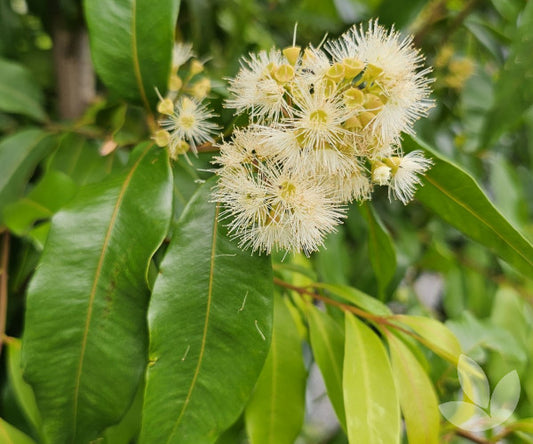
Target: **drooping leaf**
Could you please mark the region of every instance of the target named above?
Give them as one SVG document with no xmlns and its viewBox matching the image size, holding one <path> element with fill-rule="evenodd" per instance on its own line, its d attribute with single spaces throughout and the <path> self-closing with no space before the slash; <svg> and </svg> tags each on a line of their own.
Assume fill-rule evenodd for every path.
<svg viewBox="0 0 533 444">
<path fill-rule="evenodd" d="M 305 397 L 306 371 L 304 366 L 300 336 L 297 327 L 285 302 L 281 297 L 276 296 L 275 302 L 274 323 L 270 350 L 252 397 L 245 411 L 246 428 L 251 444 L 293 444 L 302 427 L 305 408 Z"/>
<path fill-rule="evenodd" d="M 456 365 L 462 353 L 461 345 L 455 335 L 443 324 L 434 319 L 422 316 L 395 315 L 394 318 L 409 327 L 421 337 L 421 342 L 435 353 Z"/>
<path fill-rule="evenodd" d="M 377 279 L 380 296 L 383 299 L 388 285 L 394 276 L 396 269 L 396 255 L 391 237 L 371 205 L 366 203 L 361 206 L 361 212 L 367 221 L 368 227 L 368 247 L 371 264 Z"/>
<path fill-rule="evenodd" d="M 170 244 L 160 267 L 160 273 L 155 282 L 149 310 L 150 348 L 140 442 L 146 444 L 161 442 L 185 444 L 211 443 L 238 418 L 255 384 L 267 355 L 271 334 L 272 312 L 272 272 L 269 258 L 242 251 L 227 237 L 225 228 L 217 221 L 218 207 L 209 201 L 212 181 L 208 181 L 198 191 L 189 203 L 176 227 Z"/>
<path fill-rule="evenodd" d="M 326 387 L 328 395 L 341 425 L 346 429 L 346 420 L 344 408 L 343 391 L 342 385 L 343 381 L 344 333 L 337 322 L 324 313 L 313 306 L 307 311 L 308 319 L 310 340 L 315 360 L 322 374 Z"/>
<path fill-rule="evenodd" d="M 343 374 L 343 385 L 347 432 L 350 443 L 400 443 L 400 414 L 399 403 L 390 363 L 383 344 L 378 336 L 366 325 L 351 314 L 346 312 L 345 348 Z"/>
<path fill-rule="evenodd" d="M 171 216 L 172 181 L 166 153 L 145 143 L 138 146 L 132 155 L 131 164 L 125 173 L 105 181 L 83 187 L 72 202 L 53 218 L 52 227 L 39 266 L 29 287 L 23 344 L 23 365 L 25 377 L 33 387 L 42 416 L 44 434 L 49 441 L 59 444 L 89 441 L 105 428 L 119 420 L 132 401 L 145 367 L 147 342 L 146 315 L 148 292 L 145 277 L 149 260 L 164 238 Z"/>
<path fill-rule="evenodd" d="M 170 70 L 175 28 L 180 0 L 161 0 L 156 3 L 150 0 L 84 0 L 84 7 L 89 29 L 92 57 L 97 72 L 107 86 L 122 97 L 142 104 L 149 110 L 157 100 L 156 87 L 163 94 L 166 90 Z"/>
<path fill-rule="evenodd" d="M 11 231 L 20 236 L 26 234 L 37 220 L 48 219 L 73 197 L 78 188 L 71 179 L 66 175 L 55 171 L 51 171 L 44 176 L 26 196 L 21 199 L 6 206 L 4 210 L 4 220 L 6 225 Z"/>
<path fill-rule="evenodd" d="M 437 396 L 429 377 L 417 359 L 406 345 L 393 334 L 388 334 L 387 338 L 391 355 L 392 369 L 398 392 L 399 400 L 406 427 L 408 442 L 415 444 L 419 443 L 438 444 L 439 440 L 440 418 Z"/>
<path fill-rule="evenodd" d="M 435 164 L 426 174 L 423 180 L 424 184 L 416 193 L 416 198 L 451 225 L 455 227 L 474 240 L 489 248 L 515 268 L 529 277 L 533 272 L 533 245 L 515 228 L 511 224 L 493 205 L 473 178 L 467 173 L 424 144 L 406 136 L 403 145 L 406 150 L 423 149 L 434 160 Z"/>
<path fill-rule="evenodd" d="M 41 418 L 36 403 L 32 388 L 23 380 L 20 362 L 20 357 L 21 347 L 20 340 L 12 338 L 7 343 L 7 352 L 8 374 L 18 402 L 27 419 L 35 429 L 37 432 L 40 428 L 41 424 Z"/>
<path fill-rule="evenodd" d="M 0 444 L 35 444 L 35 441 L 19 430 L 0 418 Z"/>
<path fill-rule="evenodd" d="M 32 173 L 39 162 L 52 148 L 55 142 L 55 138 L 42 131 L 35 129 L 28 129 L 17 133 L 4 139 L 0 143 L 0 225 L 3 221 L 3 211 L 6 205 L 16 200 L 22 196 L 25 187 Z"/>
<path fill-rule="evenodd" d="M 31 73 L 23 66 L 11 61 L 0 59 L 0 111 L 21 114 L 40 122 L 46 120 L 46 114 L 42 107 L 43 99 L 43 95 L 37 83 L 32 77 Z"/>
</svg>

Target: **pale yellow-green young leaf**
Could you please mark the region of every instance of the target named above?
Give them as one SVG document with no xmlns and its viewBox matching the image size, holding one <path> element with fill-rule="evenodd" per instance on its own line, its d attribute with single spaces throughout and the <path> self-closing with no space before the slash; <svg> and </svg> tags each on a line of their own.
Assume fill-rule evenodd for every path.
<svg viewBox="0 0 533 444">
<path fill-rule="evenodd" d="M 439 444 L 440 417 L 438 406 L 438 400 L 431 382 L 428 376 L 416 358 L 402 341 L 392 334 L 388 334 L 387 338 L 391 357 L 392 369 L 399 397 L 400 404 L 405 423 L 408 440 L 409 444 Z"/>
<path fill-rule="evenodd" d="M 348 438 L 351 444 L 394 444 L 400 442 L 400 412 L 399 403 L 389 359 L 382 341 L 373 330 L 350 313 L 346 313 L 345 338 L 345 354 L 343 370 L 343 386 Z"/>
<path fill-rule="evenodd" d="M 35 444 L 35 441 L 19 430 L 0 418 L 0 444 Z"/>
<path fill-rule="evenodd" d="M 438 355 L 456 365 L 462 352 L 460 344 L 456 337 L 445 325 L 434 319 L 421 316 L 395 315 L 394 319 L 407 326 L 420 336 L 423 344 Z"/>
</svg>

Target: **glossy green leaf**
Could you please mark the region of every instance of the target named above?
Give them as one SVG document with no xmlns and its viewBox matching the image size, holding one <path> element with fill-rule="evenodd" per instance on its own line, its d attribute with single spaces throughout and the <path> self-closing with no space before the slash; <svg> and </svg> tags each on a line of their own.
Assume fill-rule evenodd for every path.
<svg viewBox="0 0 533 444">
<path fill-rule="evenodd" d="M 43 96 L 37 83 L 32 77 L 31 73 L 23 66 L 11 61 L 0 59 L 0 111 L 25 115 L 37 121 L 45 121 L 46 115 L 42 106 L 43 100 Z"/>
<path fill-rule="evenodd" d="M 37 431 L 40 429 L 41 419 L 36 403 L 32 388 L 23 380 L 20 360 L 21 346 L 20 340 L 13 338 L 7 342 L 7 351 L 8 375 L 15 392 L 16 398 L 20 406 L 26 417 L 31 424 Z"/>
<path fill-rule="evenodd" d="M 350 443 L 388 443 L 392 444 L 400 442 L 400 412 L 399 403 L 389 359 L 380 338 L 365 324 L 349 313 L 346 313 L 345 348 L 343 372 L 343 380 L 344 398 L 347 426 L 347 432 Z"/>
<path fill-rule="evenodd" d="M 163 94 L 166 90 L 170 72 L 174 34 L 180 0 L 161 0 L 156 3 L 150 0 L 84 0 L 84 8 L 88 24 L 92 56 L 96 71 L 108 87 L 122 97 L 142 104 L 149 110 L 157 100 L 156 87 Z"/>
<path fill-rule="evenodd" d="M 0 225 L 3 221 L 3 211 L 6 205 L 18 199 L 23 193 L 29 179 L 39 161 L 51 150 L 56 139 L 42 131 L 35 129 L 21 131 L 0 141 Z"/>
<path fill-rule="evenodd" d="M 307 311 L 311 348 L 312 348 L 315 360 L 322 374 L 326 387 L 328 395 L 341 425 L 346 429 L 346 419 L 345 415 L 342 383 L 343 379 L 344 341 L 344 333 L 338 323 L 325 313 L 313 306 Z"/>
<path fill-rule="evenodd" d="M 462 352 L 461 346 L 454 333 L 443 324 L 434 319 L 422 316 L 395 315 L 394 318 L 402 324 L 406 325 L 420 336 L 420 341 L 434 352 L 445 359 L 456 365 Z"/>
<path fill-rule="evenodd" d="M 62 136 L 57 149 L 49 159 L 46 165 L 47 172 L 52 171 L 59 171 L 69 176 L 77 185 L 83 185 L 100 181 L 110 174 L 118 171 L 124 167 L 123 154 L 119 149 L 104 157 L 99 152 L 99 147 L 96 142 L 74 133 L 67 133 Z"/>
<path fill-rule="evenodd" d="M 71 179 L 63 173 L 52 171 L 44 176 L 28 194 L 28 195 L 17 201 L 6 206 L 4 210 L 4 221 L 6 225 L 11 231 L 20 236 L 26 234 L 37 220 L 48 219 L 73 197 L 77 190 L 77 187 Z"/>
<path fill-rule="evenodd" d="M 25 377 L 33 387 L 43 420 L 43 428 L 46 438 L 55 444 L 86 442 L 94 438 L 105 428 L 121 418 L 132 401 L 145 367 L 147 346 L 146 313 L 148 298 L 146 271 L 150 258 L 163 240 L 171 217 L 172 181 L 167 157 L 164 151 L 146 143 L 138 146 L 132 155 L 131 163 L 126 172 L 109 180 L 83 187 L 72 202 L 54 216 L 50 233 L 38 267 L 29 288 L 23 342 L 23 365 Z"/>
<path fill-rule="evenodd" d="M 312 287 L 323 289 L 356 306 L 361 308 L 370 313 L 380 316 L 386 316 L 392 314 L 389 308 L 383 303 L 377 299 L 370 296 L 355 288 L 343 285 L 335 285 L 323 283 L 315 283 Z"/>
<path fill-rule="evenodd" d="M 5 421 L 0 417 L 0 444 L 35 444 L 35 441 L 22 432 L 11 425 Z"/>
<path fill-rule="evenodd" d="M 480 243 L 492 250 L 503 259 L 527 276 L 533 275 L 533 246 L 493 205 L 473 178 L 467 173 L 424 144 L 406 136 L 403 145 L 406 150 L 423 149 L 434 160 L 435 164 L 427 173 L 423 180 L 424 184 L 416 193 L 416 198 L 450 224 Z"/>
<path fill-rule="evenodd" d="M 150 347 L 140 443 L 148 444 L 159 442 L 186 444 L 200 444 L 214 442 L 219 434 L 237 420 L 255 384 L 267 355 L 271 334 L 272 312 L 272 271 L 269 257 L 253 255 L 240 249 L 226 235 L 226 229 L 217 221 L 218 207 L 210 202 L 210 192 L 213 182 L 208 180 L 198 191 L 184 210 L 160 267 L 160 273 L 155 282 L 149 310 Z"/>
<path fill-rule="evenodd" d="M 104 444 L 130 444 L 140 431 L 144 389 L 144 383 L 138 389 L 137 393 L 133 402 L 124 416 L 119 423 L 108 428 L 104 433 Z"/>
<path fill-rule="evenodd" d="M 368 227 L 368 248 L 371 264 L 377 279 L 378 287 L 381 299 L 383 299 L 388 285 L 394 276 L 396 271 L 396 254 L 392 240 L 390 235 L 370 203 L 364 203 L 360 210 L 367 221 Z"/>
<path fill-rule="evenodd" d="M 410 350 L 402 341 L 392 334 L 387 334 L 391 359 L 392 369 L 398 393 L 400 405 L 405 422 L 409 444 L 439 444 L 440 416 L 437 397 L 431 381 L 420 363 Z"/>
<path fill-rule="evenodd" d="M 246 427 L 251 444 L 293 444 L 301 429 L 304 420 L 306 374 L 302 354 L 302 346 L 298 329 L 284 300 L 276 294 L 274 317 L 274 324 L 270 351 L 258 381 L 253 395 L 246 409 L 245 414 Z"/>
</svg>

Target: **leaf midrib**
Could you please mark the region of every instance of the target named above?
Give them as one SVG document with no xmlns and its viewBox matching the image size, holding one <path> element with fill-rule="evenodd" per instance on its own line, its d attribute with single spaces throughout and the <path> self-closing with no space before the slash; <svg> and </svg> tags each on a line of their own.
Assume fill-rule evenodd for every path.
<svg viewBox="0 0 533 444">
<path fill-rule="evenodd" d="M 214 275 L 214 269 L 216 253 L 216 246 L 218 226 L 218 220 L 219 206 L 217 205 L 215 209 L 211 246 L 210 265 L 208 287 L 207 302 L 206 313 L 202 338 L 198 360 L 188 392 L 180 413 L 174 424 L 166 443 L 170 443 L 180 424 L 183 418 L 193 393 L 203 360 L 207 338 L 207 332 L 209 324 L 212 299 Z"/>
<path fill-rule="evenodd" d="M 85 325 L 82 340 L 80 356 L 74 389 L 73 426 L 72 443 L 76 437 L 78 409 L 79 405 L 79 392 L 85 354 L 90 324 L 92 316 L 92 312 L 96 291 L 101 274 L 105 257 L 109 243 L 123 199 L 134 173 L 142 160 L 149 151 L 153 144 L 149 144 L 139 157 L 127 175 L 121 188 L 115 204 L 104 240 L 94 277 L 90 293 Z"/>
<path fill-rule="evenodd" d="M 145 91 L 141 73 L 138 55 L 137 38 L 136 17 L 137 11 L 136 4 L 136 0 L 132 0 L 132 9 L 131 30 L 132 56 L 133 68 L 137 84 L 142 100 L 147 112 L 151 115 L 151 109 Z"/>
<path fill-rule="evenodd" d="M 433 178 L 427 175 L 425 180 L 432 185 L 447 197 L 454 202 L 463 208 L 469 213 L 492 231 L 498 237 L 507 245 L 521 257 L 527 264 L 533 267 L 533 261 L 529 259 L 519 250 L 511 243 L 510 243 L 489 223 L 484 219 L 477 214 L 473 209 L 466 204 L 456 198 L 445 189 L 438 184 Z M 531 244 L 515 229 L 516 233 L 520 238 L 522 240 L 532 248 Z M 492 208 L 499 216 L 503 217 L 493 205 Z M 514 227 L 510 226 L 514 229 Z"/>
</svg>

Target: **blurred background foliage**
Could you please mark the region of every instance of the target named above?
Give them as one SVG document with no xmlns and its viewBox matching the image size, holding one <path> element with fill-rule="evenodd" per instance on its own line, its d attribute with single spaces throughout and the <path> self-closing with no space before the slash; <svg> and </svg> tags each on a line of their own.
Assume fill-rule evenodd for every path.
<svg viewBox="0 0 533 444">
<path fill-rule="evenodd" d="M 533 2 L 524 0 L 268 0 L 182 0 L 176 35 L 177 40 L 191 41 L 213 84 L 212 103 L 228 129 L 233 122 L 232 112 L 221 107 L 226 94 L 224 79 L 237 73 L 240 57 L 254 50 L 290 46 L 297 22 L 297 44 L 319 44 L 325 34 L 336 37 L 353 24 L 378 16 L 382 25 L 391 26 L 411 34 L 433 68 L 435 106 L 429 117 L 418 122 L 417 135 L 471 173 L 487 192 L 497 207 L 529 240 L 533 240 L 533 57 Z M 379 193 L 374 200 L 375 215 L 367 206 L 352 206 L 346 224 L 326 241 L 326 246 L 309 260 L 304 257 L 292 259 L 322 282 L 351 285 L 386 301 L 396 312 L 434 316 L 442 320 L 456 333 L 466 352 L 487 370 L 492 388 L 504 374 L 516 368 L 522 382 L 522 394 L 515 418 L 533 417 L 533 283 L 483 247 L 469 240 L 414 201 L 407 208 Z M 78 175 L 68 174 L 80 184 L 96 181 L 106 172 L 124 163 L 126 149 L 149 136 L 142 110 L 108 94 L 99 82 L 87 108 L 78 116 L 65 115 L 60 109 L 61 84 L 57 82 L 54 48 L 58 27 L 74 33 L 85 27 L 80 0 L 0 0 L 0 133 L 3 137 L 37 123 L 50 132 L 73 131 L 62 136 L 56 152 L 35 170 L 26 191 L 40 199 L 39 188 L 68 190 L 72 180 L 51 172 L 65 171 L 68 163 L 60 145 L 77 143 L 84 158 Z M 39 256 L 44 236 L 41 222 L 60 208 L 55 207 L 28 220 L 19 220 L 24 211 L 16 208 L 4 213 L 4 224 L 20 236 L 12 238 L 9 287 L 10 293 L 6 331 L 8 336 L 21 336 L 25 286 Z M 325 422 L 319 394 L 308 397 L 308 419 L 299 443 L 344 442 L 345 438 Z M 453 399 L 459 387 L 454 369 L 429 352 L 426 357 L 442 401 Z M 175 210 L 177 216 L 203 174 L 180 159 L 174 166 L 178 187 Z M 24 431 L 29 428 L 13 400 L 13 388 L 2 365 L 0 416 Z M 2 89 L 8 79 L 14 78 L 26 93 L 22 107 L 13 92 Z M 382 219 L 380 244 L 376 244 L 368 230 L 374 217 Z M 208 165 L 210 154 L 203 154 L 192 162 L 199 168 Z M 444 442 L 469 442 L 451 432 Z M 115 148 L 103 157 L 101 139 Z M 515 442 L 533 442 L 525 433 Z M 381 264 L 375 258 L 379 250 Z"/>
</svg>

